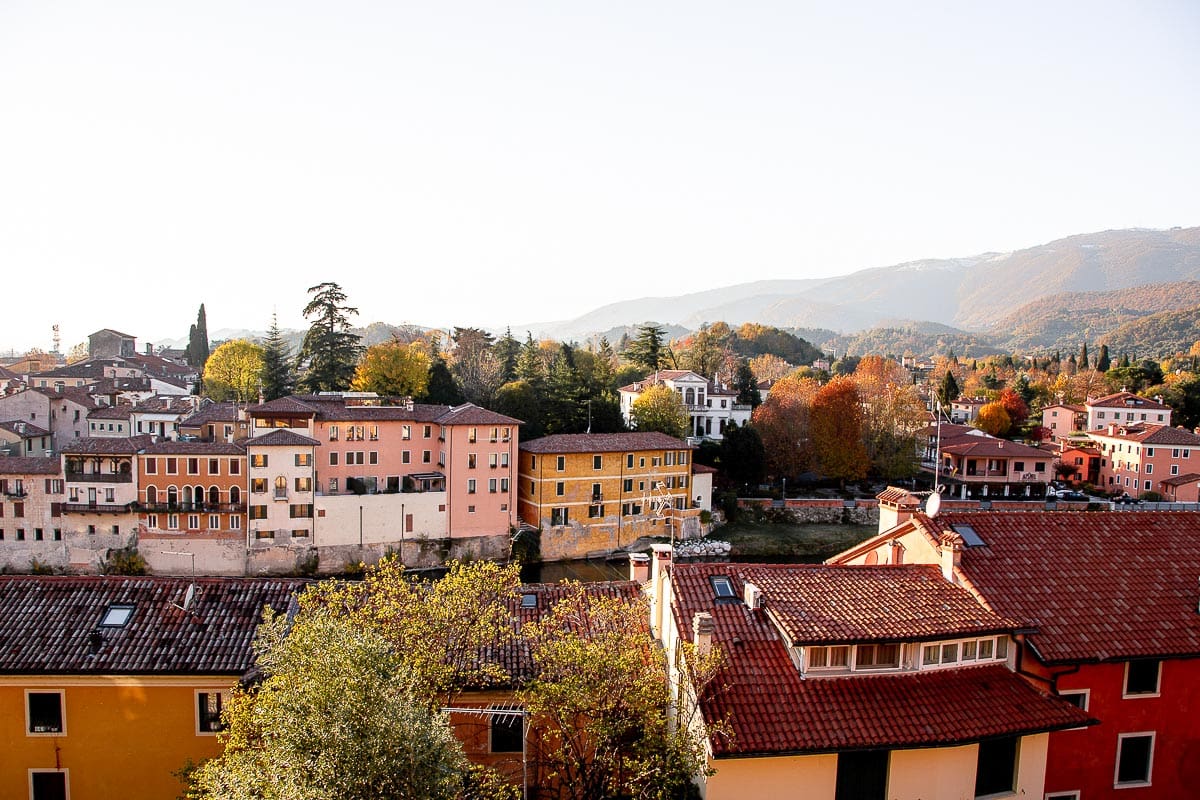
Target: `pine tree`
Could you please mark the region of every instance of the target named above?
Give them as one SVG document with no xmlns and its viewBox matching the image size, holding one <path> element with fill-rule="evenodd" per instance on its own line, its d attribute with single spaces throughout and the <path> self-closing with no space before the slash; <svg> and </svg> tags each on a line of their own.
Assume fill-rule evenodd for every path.
<svg viewBox="0 0 1200 800">
<path fill-rule="evenodd" d="M 358 309 L 345 305 L 347 297 L 339 285 L 332 282 L 324 282 L 308 289 L 308 293 L 313 296 L 302 312 L 306 318 L 315 318 L 305 336 L 298 358 L 298 366 L 302 368 L 307 364 L 307 368 L 300 380 L 300 388 L 307 392 L 339 391 L 347 389 L 353 380 L 361 350 L 360 337 L 350 330 L 349 317 L 358 314 Z"/>
<path fill-rule="evenodd" d="M 644 369 L 649 373 L 662 369 L 668 362 L 664 340 L 666 333 L 664 328 L 651 322 L 639 326 L 638 335 L 629 345 L 625 351 L 625 356 L 628 360 Z"/>
<path fill-rule="evenodd" d="M 528 383 L 535 392 L 540 393 L 544 388 L 546 377 L 546 372 L 540 349 L 531 334 L 527 332 L 527 338 L 518 357 L 517 368 L 517 377 Z"/>
<path fill-rule="evenodd" d="M 517 378 L 517 361 L 522 345 L 512 336 L 511 328 L 507 328 L 505 334 L 493 346 L 493 353 L 501 365 L 503 372 L 503 383 L 509 383 Z"/>
<path fill-rule="evenodd" d="M 271 326 L 264 344 L 263 368 L 261 374 L 260 387 L 264 399 L 268 401 L 291 394 L 294 388 L 295 380 L 292 364 L 290 349 L 278 328 L 277 315 L 273 314 Z"/>
<path fill-rule="evenodd" d="M 960 392 L 960 388 L 952 372 L 948 368 L 937 392 L 939 400 L 943 407 L 949 407 L 959 396 Z"/>
<path fill-rule="evenodd" d="M 586 426 L 586 405 L 584 393 L 574 361 L 571 345 L 562 344 L 552 363 L 547 377 L 545 396 L 542 405 L 544 413 L 546 434 L 582 432 Z"/>
</svg>

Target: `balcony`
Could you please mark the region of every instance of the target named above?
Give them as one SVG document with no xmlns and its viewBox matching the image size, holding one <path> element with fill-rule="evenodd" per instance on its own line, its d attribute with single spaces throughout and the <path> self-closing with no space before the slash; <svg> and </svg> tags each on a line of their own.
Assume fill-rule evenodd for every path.
<svg viewBox="0 0 1200 800">
<path fill-rule="evenodd" d="M 134 504 L 120 504 L 80 503 L 66 503 L 62 505 L 62 512 L 67 514 L 74 513 L 99 514 L 123 514 L 130 513 L 134 508 Z"/>
<path fill-rule="evenodd" d="M 23 489 L 7 489 L 2 493 L 7 497 L 13 499 L 22 499 L 27 497 L 27 492 Z"/>
<path fill-rule="evenodd" d="M 221 503 L 217 504 L 205 503 L 198 504 L 194 503 L 154 503 L 152 504 L 135 504 L 134 509 L 143 513 L 244 513 L 247 505 L 243 503 Z"/>
<path fill-rule="evenodd" d="M 132 473 L 125 472 L 117 473 L 95 473 L 73 472 L 69 471 L 65 473 L 65 480 L 69 483 L 130 483 L 134 480 Z"/>
</svg>

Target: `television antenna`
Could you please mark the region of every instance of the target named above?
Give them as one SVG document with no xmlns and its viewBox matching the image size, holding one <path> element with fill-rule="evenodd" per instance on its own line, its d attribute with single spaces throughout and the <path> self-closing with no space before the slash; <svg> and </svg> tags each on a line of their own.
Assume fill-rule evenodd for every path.
<svg viewBox="0 0 1200 800">
<path fill-rule="evenodd" d="M 171 605 L 187 613 L 192 613 L 191 608 L 194 603 L 196 596 L 199 592 L 195 580 L 195 554 L 190 552 L 176 551 L 160 551 L 160 553 L 165 555 L 184 556 L 189 557 L 191 561 L 191 577 L 189 585 L 185 593 L 182 604 L 176 603 L 171 603 Z"/>
</svg>

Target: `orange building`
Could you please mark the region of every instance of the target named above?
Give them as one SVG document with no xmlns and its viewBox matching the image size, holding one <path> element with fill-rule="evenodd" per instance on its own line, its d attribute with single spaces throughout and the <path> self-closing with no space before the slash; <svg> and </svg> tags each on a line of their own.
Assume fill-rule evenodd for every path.
<svg viewBox="0 0 1200 800">
<path fill-rule="evenodd" d="M 244 446 L 222 442 L 198 442 L 162 441 L 145 447 L 137 457 L 138 471 L 137 482 L 139 519 L 143 533 L 223 536 L 238 539 L 244 537 L 247 483 Z"/>
<path fill-rule="evenodd" d="M 690 444 L 655 431 L 605 434 L 556 434 L 520 444 L 517 494 L 521 521 L 542 531 L 541 555 L 544 560 L 570 559 L 619 550 L 643 536 L 674 536 L 680 539 L 699 534 L 699 510 L 690 500 L 692 469 Z"/>
<path fill-rule="evenodd" d="M 137 577 L 78 577 L 0 576 L 0 641 L 27 644 L 0 649 L 0 798 L 95 800 L 177 797 L 183 785 L 173 773 L 185 765 L 220 754 L 217 733 L 223 700 L 252 665 L 251 641 L 265 605 L 281 613 L 304 582 L 293 579 L 176 579 Z"/>
</svg>

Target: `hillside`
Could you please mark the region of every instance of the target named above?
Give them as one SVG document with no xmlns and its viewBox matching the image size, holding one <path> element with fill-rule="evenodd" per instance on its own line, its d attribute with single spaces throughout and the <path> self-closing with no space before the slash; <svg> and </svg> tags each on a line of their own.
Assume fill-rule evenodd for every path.
<svg viewBox="0 0 1200 800">
<path fill-rule="evenodd" d="M 1064 293 L 1028 303 L 995 323 L 987 332 L 1004 348 L 1011 351 L 1047 350 L 1075 351 L 1082 341 L 1091 341 L 1115 331 L 1122 326 L 1152 314 L 1190 309 L 1200 304 L 1200 281 L 1184 281 L 1175 283 L 1161 283 L 1102 292 L 1082 292 Z"/>
<path fill-rule="evenodd" d="M 860 356 L 870 354 L 927 357 L 946 354 L 952 350 L 959 357 L 981 357 L 1002 352 L 989 338 L 935 323 L 904 321 L 897 321 L 888 326 L 882 326 L 851 334 L 837 336 L 822 343 L 823 350 L 835 352 L 839 356 Z"/>
<path fill-rule="evenodd" d="M 1112 354 L 1126 353 L 1132 356 L 1158 358 L 1181 353 L 1187 353 L 1200 338 L 1200 306 L 1186 310 L 1162 312 L 1129 322 L 1099 338 L 1099 343 L 1106 344 Z"/>
</svg>

